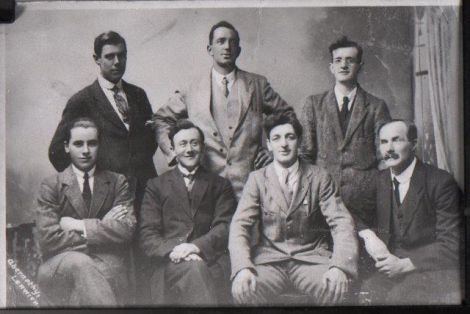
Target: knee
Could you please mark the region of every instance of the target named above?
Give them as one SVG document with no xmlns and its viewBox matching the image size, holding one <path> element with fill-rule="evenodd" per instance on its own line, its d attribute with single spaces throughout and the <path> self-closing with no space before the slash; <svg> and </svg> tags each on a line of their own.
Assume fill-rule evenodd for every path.
<svg viewBox="0 0 470 314">
<path fill-rule="evenodd" d="M 75 275 L 79 275 L 84 272 L 89 273 L 90 269 L 95 267 L 95 264 L 91 257 L 83 253 L 79 252 L 69 252 L 64 258 L 61 263 L 60 266 L 61 271 L 65 273 Z"/>
<path fill-rule="evenodd" d="M 188 264 L 186 264 L 186 269 L 188 273 L 192 275 L 196 275 L 203 276 L 209 273 L 209 269 L 207 265 L 204 261 L 190 261 L 188 262 L 184 262 Z"/>
</svg>

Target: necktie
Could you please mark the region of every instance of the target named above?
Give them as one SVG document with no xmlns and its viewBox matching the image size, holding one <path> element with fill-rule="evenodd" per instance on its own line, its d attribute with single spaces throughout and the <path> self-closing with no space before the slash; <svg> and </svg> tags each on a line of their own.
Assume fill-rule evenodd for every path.
<svg viewBox="0 0 470 314">
<path fill-rule="evenodd" d="M 188 179 L 189 182 L 186 185 L 188 192 L 191 192 L 194 182 L 194 174 L 183 174 L 183 177 L 187 179 Z M 185 182 L 186 184 L 186 181 Z"/>
<path fill-rule="evenodd" d="M 92 196 L 90 187 L 89 182 L 89 177 L 88 172 L 85 172 L 84 177 L 83 189 L 82 194 L 83 199 L 88 209 L 90 209 L 91 201 Z"/>
<path fill-rule="evenodd" d="M 400 198 L 399 185 L 400 184 L 398 180 L 397 180 L 395 176 L 393 179 L 394 189 L 394 195 L 397 205 L 400 206 L 401 204 Z"/>
<path fill-rule="evenodd" d="M 229 92 L 228 87 L 228 81 L 226 77 L 223 77 L 222 84 L 222 90 L 225 97 L 228 97 Z"/>
<path fill-rule="evenodd" d="M 119 89 L 116 85 L 112 88 L 113 94 L 114 92 L 113 96 L 116 103 L 116 105 L 119 111 L 123 118 L 124 123 L 129 123 L 129 107 L 125 98 L 118 94 L 119 90 Z"/>
<path fill-rule="evenodd" d="M 341 105 L 340 112 L 340 121 L 343 133 L 343 135 L 346 131 L 347 127 L 347 121 L 348 109 L 349 99 L 346 95 L 344 98 L 343 96 L 343 104 Z"/>
<path fill-rule="evenodd" d="M 283 169 L 282 174 L 282 187 L 283 193 L 288 204 L 290 206 L 292 199 L 293 192 L 289 184 L 290 176 L 290 174 L 288 170 L 287 169 Z"/>
</svg>

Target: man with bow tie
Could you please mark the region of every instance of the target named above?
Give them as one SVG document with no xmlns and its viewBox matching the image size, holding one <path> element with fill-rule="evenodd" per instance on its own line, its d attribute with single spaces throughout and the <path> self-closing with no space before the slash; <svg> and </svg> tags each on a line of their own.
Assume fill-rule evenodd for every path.
<svg viewBox="0 0 470 314">
<path fill-rule="evenodd" d="M 417 143 L 417 129 L 413 123 L 397 119 L 378 127 L 378 148 L 388 168 L 380 173 L 377 182 L 377 207 L 375 215 L 377 226 L 360 226 L 359 234 L 364 240 L 367 251 L 374 260 L 376 271 L 362 286 L 360 303 L 364 304 L 381 305 L 392 305 L 455 304 L 460 304 L 461 298 L 459 268 L 460 241 L 463 216 L 459 203 L 459 189 L 453 177 L 445 171 L 424 163 L 414 156 Z"/>
<path fill-rule="evenodd" d="M 268 149 L 273 152 L 274 160 L 271 164 L 250 174 L 230 227 L 229 244 L 232 272 L 232 293 L 236 303 L 254 305 L 282 305 L 279 295 L 292 287 L 299 291 L 308 295 L 312 304 L 341 304 L 346 302 L 350 286 L 350 280 L 357 278 L 358 243 L 353 219 L 341 200 L 334 180 L 323 168 L 298 160 L 298 149 L 302 128 L 294 113 L 285 112 L 267 116 L 265 120 L 265 131 L 268 137 Z M 253 228 L 259 228 L 260 238 L 255 243 L 252 237 Z"/>
<path fill-rule="evenodd" d="M 98 125 L 90 118 L 78 118 L 67 124 L 64 151 L 70 155 L 71 165 L 62 172 L 42 182 L 36 208 L 38 237 L 43 263 L 38 270 L 38 280 L 41 291 L 41 301 L 44 306 L 114 306 L 126 304 L 129 296 L 127 272 L 128 268 L 129 248 L 136 224 L 133 207 L 133 195 L 130 191 L 129 185 L 124 175 L 104 170 L 96 166 L 101 134 Z"/>
<path fill-rule="evenodd" d="M 330 70 L 335 79 L 334 88 L 321 94 L 308 96 L 305 100 L 300 118 L 304 130 L 301 151 L 302 157 L 309 162 L 326 168 L 334 178 L 346 207 L 350 210 L 357 223 L 372 223 L 371 219 L 375 205 L 375 182 L 378 171 L 378 161 L 376 157 L 375 142 L 375 129 L 381 121 L 390 119 L 389 111 L 384 101 L 365 91 L 358 83 L 358 76 L 363 65 L 362 52 L 362 47 L 355 42 L 344 37 L 330 45 L 329 50 L 331 57 Z"/>
<path fill-rule="evenodd" d="M 229 261 L 227 251 L 227 244 L 229 224 L 236 206 L 236 201 L 230 182 L 223 178 L 206 170 L 200 163 L 204 150 L 204 135 L 201 129 L 188 120 L 180 120 L 169 130 L 169 139 L 178 164 L 175 168 L 148 182 L 142 204 L 142 213 L 139 228 L 139 243 L 142 250 L 151 260 L 153 271 L 151 278 L 151 289 L 152 305 L 212 305 L 228 303 Z"/>
</svg>

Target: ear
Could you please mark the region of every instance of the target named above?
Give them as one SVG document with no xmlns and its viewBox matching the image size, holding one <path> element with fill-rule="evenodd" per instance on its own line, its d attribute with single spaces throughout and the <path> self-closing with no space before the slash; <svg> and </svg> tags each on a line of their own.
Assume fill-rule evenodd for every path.
<svg viewBox="0 0 470 314">
<path fill-rule="evenodd" d="M 69 143 L 64 141 L 64 148 L 66 153 L 68 154 L 70 151 L 69 147 Z"/>
<path fill-rule="evenodd" d="M 93 54 L 93 58 L 96 64 L 99 65 L 100 65 L 99 57 L 95 54 Z"/>
<path fill-rule="evenodd" d="M 238 45 L 237 54 L 237 58 L 238 58 L 241 52 L 242 48 L 239 46 Z"/>
<path fill-rule="evenodd" d="M 334 66 L 332 62 L 330 62 L 329 65 L 329 69 L 332 74 L 336 73 L 334 71 Z"/>
<path fill-rule="evenodd" d="M 212 49 L 212 45 L 210 44 L 208 45 L 207 46 L 207 51 L 208 53 L 212 58 L 213 54 Z"/>
<path fill-rule="evenodd" d="M 272 146 L 270 141 L 269 138 L 268 138 L 266 142 L 268 150 L 271 152 L 272 152 Z"/>
</svg>

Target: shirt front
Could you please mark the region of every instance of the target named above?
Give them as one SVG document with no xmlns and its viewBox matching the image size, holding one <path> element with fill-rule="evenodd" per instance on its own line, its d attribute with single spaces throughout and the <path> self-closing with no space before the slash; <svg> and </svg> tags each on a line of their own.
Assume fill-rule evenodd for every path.
<svg viewBox="0 0 470 314">
<path fill-rule="evenodd" d="M 178 163 L 178 167 L 179 171 L 183 174 L 184 181 L 187 188 L 188 186 L 191 182 L 191 180 L 184 176 L 191 175 L 193 176 L 193 180 L 192 181 L 194 181 L 194 176 L 196 173 L 199 167 L 199 166 L 194 169 L 190 172 L 184 167 L 179 164 Z"/>
<path fill-rule="evenodd" d="M 275 172 L 278 177 L 279 182 L 281 186 L 281 187 L 286 185 L 285 178 L 286 180 L 286 175 L 288 172 L 289 181 L 288 179 L 287 186 L 288 184 L 290 190 L 292 191 L 296 191 L 300 174 L 299 169 L 299 161 L 297 160 L 293 165 L 288 168 L 285 168 L 279 164 L 275 159 L 273 162 Z"/>
<path fill-rule="evenodd" d="M 85 172 L 77 168 L 72 164 L 72 168 L 74 173 L 76 176 L 79 186 L 81 192 L 83 193 L 84 180 L 84 176 Z M 89 182 L 90 190 L 93 194 L 94 173 L 96 169 L 96 167 L 93 167 L 92 169 L 88 171 L 88 176 L 89 176 L 88 180 Z"/>
<path fill-rule="evenodd" d="M 118 108 L 116 102 L 114 98 L 114 92 L 112 89 L 116 86 L 118 87 L 119 91 L 118 90 L 118 95 L 119 95 L 125 99 L 126 103 L 128 103 L 126 94 L 124 92 L 122 86 L 122 80 L 119 80 L 119 82 L 115 84 L 107 80 L 100 74 L 98 77 L 98 81 L 100 86 L 109 102 L 110 102 L 114 110 L 120 119 L 123 123 L 127 130 L 129 130 L 129 123 L 125 123 L 123 119 L 123 117 Z"/>
<path fill-rule="evenodd" d="M 212 69 L 212 86 L 217 86 L 218 88 L 223 89 L 223 80 L 224 76 L 228 81 L 227 88 L 229 92 L 230 93 L 236 78 L 236 69 L 233 70 L 233 71 L 226 75 L 221 74 L 218 72 L 213 68 Z"/>
<path fill-rule="evenodd" d="M 400 203 L 403 203 L 403 201 L 409 189 L 410 183 L 411 178 L 416 164 L 416 158 L 415 156 L 412 162 L 403 172 L 398 175 L 394 175 L 390 170 L 393 189 L 394 190 L 395 190 L 395 186 L 393 184 L 393 179 L 396 178 L 399 183 L 398 190 L 399 188 L 400 199 Z"/>
<path fill-rule="evenodd" d="M 339 108 L 340 112 L 343 104 L 343 99 L 344 97 L 348 97 L 349 100 L 348 105 L 348 110 L 351 110 L 351 107 L 355 99 L 357 91 L 357 85 L 349 94 L 345 95 L 340 92 L 338 87 L 336 86 L 335 85 L 334 91 L 336 99 L 338 106 L 338 110 Z"/>
</svg>

